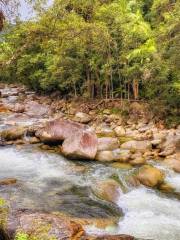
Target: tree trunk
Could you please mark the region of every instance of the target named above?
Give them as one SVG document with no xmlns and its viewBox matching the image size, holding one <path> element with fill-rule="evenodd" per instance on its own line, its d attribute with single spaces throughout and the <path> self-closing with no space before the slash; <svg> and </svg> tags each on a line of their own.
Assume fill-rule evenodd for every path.
<svg viewBox="0 0 180 240">
<path fill-rule="evenodd" d="M 133 90 L 134 98 L 136 101 L 139 97 L 139 85 L 138 80 L 134 79 L 133 82 Z"/>
</svg>

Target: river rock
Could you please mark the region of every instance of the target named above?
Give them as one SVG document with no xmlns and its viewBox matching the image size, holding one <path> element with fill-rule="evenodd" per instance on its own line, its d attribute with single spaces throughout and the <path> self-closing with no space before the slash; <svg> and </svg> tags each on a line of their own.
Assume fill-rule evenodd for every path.
<svg viewBox="0 0 180 240">
<path fill-rule="evenodd" d="M 166 157 L 173 154 L 174 153 L 176 148 L 175 147 L 174 145 L 170 145 L 166 147 L 165 148 L 161 153 L 160 151 L 159 156 L 161 157 Z"/>
<path fill-rule="evenodd" d="M 109 179 L 107 180 L 103 180 L 105 181 L 98 182 L 94 185 L 92 190 L 95 195 L 99 198 L 103 200 L 110 201 L 108 202 L 116 203 L 120 195 L 121 191 L 120 185 L 114 180 L 113 179 Z"/>
<path fill-rule="evenodd" d="M 7 112 L 9 111 L 7 107 L 2 104 L 0 104 L 0 113 Z"/>
<path fill-rule="evenodd" d="M 137 102 L 133 102 L 133 104 L 132 102 L 129 108 L 129 111 L 132 118 L 133 119 L 137 119 L 145 117 L 145 108 L 144 104 L 141 104 Z"/>
<path fill-rule="evenodd" d="M 140 156 L 141 157 L 136 157 L 136 158 L 130 161 L 130 164 L 133 166 L 137 166 L 144 165 L 146 163 L 146 159 L 144 157 Z"/>
<path fill-rule="evenodd" d="M 132 169 L 132 166 L 128 163 L 115 162 L 110 165 L 114 168 L 121 169 L 126 169 L 127 170 Z"/>
<path fill-rule="evenodd" d="M 152 166 L 146 165 L 142 167 L 139 170 L 137 177 L 140 182 L 144 185 L 150 187 L 155 187 L 162 183 L 164 180 L 164 175 L 161 170 L 158 169 Z"/>
<path fill-rule="evenodd" d="M 103 112 L 103 114 L 110 115 L 111 113 L 110 109 L 104 109 Z"/>
<path fill-rule="evenodd" d="M 2 139 L 8 141 L 12 141 L 20 139 L 23 137 L 26 131 L 26 128 L 24 127 L 15 127 L 5 130 L 1 131 L 0 135 Z"/>
<path fill-rule="evenodd" d="M 79 133 L 88 128 L 85 125 L 75 122 L 67 120 L 61 119 L 62 118 L 58 119 L 48 122 L 45 127 L 41 128 L 37 131 L 35 135 L 43 142 L 57 142 L 62 141 L 68 138 L 69 138 L 78 132 L 80 132 Z"/>
<path fill-rule="evenodd" d="M 126 134 L 126 132 L 125 128 L 122 127 L 122 126 L 118 126 L 114 129 L 116 136 L 120 137 L 123 136 L 127 135 Z"/>
<path fill-rule="evenodd" d="M 61 217 L 53 214 L 43 213 L 30 213 L 22 211 L 20 211 L 10 216 L 7 222 L 7 232 L 11 238 L 16 234 L 17 236 L 19 232 L 25 233 L 32 239 L 40 239 L 44 240 L 44 239 L 48 240 L 55 239 L 61 240 L 68 239 L 80 240 L 83 235 L 84 235 L 84 231 L 80 224 L 65 218 L 66 217 Z"/>
<path fill-rule="evenodd" d="M 50 111 L 48 106 L 43 104 L 39 104 L 38 102 L 34 101 L 28 101 L 30 102 L 26 103 L 25 107 L 25 111 L 28 116 L 35 117 L 41 117 L 49 114 L 49 110 Z"/>
<path fill-rule="evenodd" d="M 13 106 L 15 107 L 12 107 L 11 111 L 18 113 L 23 113 L 25 110 L 25 106 L 23 104 L 17 103 Z"/>
<path fill-rule="evenodd" d="M 175 154 L 171 156 L 170 156 L 163 161 L 164 164 L 172 169 L 176 172 L 180 173 L 180 156 L 179 154 Z"/>
<path fill-rule="evenodd" d="M 124 163 L 129 162 L 129 161 L 131 157 L 131 151 L 126 149 L 117 149 L 113 151 L 114 159 L 115 160 L 119 162 Z"/>
<path fill-rule="evenodd" d="M 7 185 L 12 185 L 17 183 L 17 179 L 13 178 L 9 178 L 5 179 L 0 179 L 0 186 Z"/>
<path fill-rule="evenodd" d="M 88 131 L 83 131 L 81 132 L 77 132 L 72 136 L 67 138 L 63 143 L 61 150 L 64 155 L 71 158 L 78 159 L 94 159 L 96 155 L 97 151 L 97 138 L 95 133 Z"/>
<path fill-rule="evenodd" d="M 118 148 L 119 146 L 119 142 L 117 138 L 107 137 L 101 137 L 103 138 L 98 138 L 98 151 L 113 150 Z"/>
<path fill-rule="evenodd" d="M 40 142 L 39 138 L 35 137 L 30 137 L 29 139 L 29 143 L 32 144 L 36 144 Z"/>
<path fill-rule="evenodd" d="M 167 157 L 167 156 L 171 155 L 176 152 L 176 150 L 180 149 L 180 134 L 177 133 L 179 132 L 174 129 L 170 129 L 166 137 L 166 141 L 163 144 L 161 148 L 161 153 L 160 151 L 159 156 L 163 157 Z"/>
<path fill-rule="evenodd" d="M 108 235 L 93 237 L 95 238 L 90 238 L 93 240 L 134 240 L 135 238 L 131 236 L 126 235 L 122 234 L 124 235 L 116 235 L 112 236 L 114 235 L 110 236 Z M 88 238 L 87 240 L 89 240 Z"/>
<path fill-rule="evenodd" d="M 139 151 L 144 152 L 152 148 L 152 145 L 150 141 L 139 141 L 131 140 L 133 141 L 129 141 L 122 144 L 121 147 L 122 149 L 126 149 Z"/>
<path fill-rule="evenodd" d="M 96 134 L 100 137 L 115 137 L 115 132 L 107 125 L 100 125 L 102 126 L 98 126 L 96 130 Z"/>
<path fill-rule="evenodd" d="M 153 148 L 160 148 L 160 146 L 162 142 L 162 140 L 160 139 L 154 139 L 156 140 L 152 140 L 151 143 Z"/>
<path fill-rule="evenodd" d="M 115 160 L 115 158 L 113 152 L 114 151 L 110 151 L 106 150 L 107 151 L 98 151 L 95 157 L 95 160 L 105 162 L 110 162 Z"/>
<path fill-rule="evenodd" d="M 82 112 L 79 112 L 75 114 L 74 122 L 75 121 L 76 121 L 80 123 L 89 123 L 92 119 L 92 117 L 91 116 L 87 114 Z"/>
</svg>

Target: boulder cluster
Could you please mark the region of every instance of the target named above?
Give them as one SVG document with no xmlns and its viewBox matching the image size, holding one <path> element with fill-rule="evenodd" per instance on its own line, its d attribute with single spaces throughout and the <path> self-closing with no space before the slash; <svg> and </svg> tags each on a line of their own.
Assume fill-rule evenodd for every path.
<svg viewBox="0 0 180 240">
<path fill-rule="evenodd" d="M 129 181 L 133 186 L 145 185 L 146 187 L 157 188 L 164 191 L 168 191 L 172 188 L 166 184 L 164 171 L 157 167 L 157 163 L 161 163 L 165 167 L 180 174 L 180 125 L 169 129 L 165 128 L 163 122 L 156 122 L 151 112 L 147 111 L 147 106 L 136 102 L 129 104 L 127 108 L 116 100 L 108 102 L 104 101 L 91 103 L 85 102 L 67 101 L 59 99 L 53 99 L 52 97 L 38 96 L 22 87 L 16 86 L 6 87 L 2 86 L 0 108 L 0 114 L 7 116 L 2 120 L 7 127 L 0 131 L 0 145 L 3 146 L 14 144 L 19 146 L 26 144 L 35 144 L 43 150 L 52 150 L 69 158 L 75 160 L 87 160 L 95 161 L 110 165 L 115 168 L 130 169 L 135 168 L 135 173 Z M 115 236 L 87 236 L 80 224 L 53 214 L 21 212 L 16 212 L 8 221 L 7 231 L 0 230 L 0 238 L 7 240 L 8 238 L 2 237 L 6 235 L 20 234 L 24 232 L 37 236 L 41 239 L 51 239 L 52 236 L 58 239 L 107 240 L 130 240 L 135 238 L 123 235 Z M 112 179 L 110 179 L 96 184 L 92 190 L 94 195 L 99 198 L 113 204 L 117 202 L 122 190 L 119 183 Z M 4 179 L 0 181 L 0 186 L 12 184 L 16 184 L 16 179 Z M 128 110 L 128 116 L 122 113 Z M 38 229 L 45 229 L 45 231 L 39 231 Z"/>
</svg>

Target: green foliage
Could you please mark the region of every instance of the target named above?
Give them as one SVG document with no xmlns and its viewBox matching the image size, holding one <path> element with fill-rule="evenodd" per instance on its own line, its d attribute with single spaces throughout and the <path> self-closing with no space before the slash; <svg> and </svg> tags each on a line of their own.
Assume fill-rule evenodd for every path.
<svg viewBox="0 0 180 240">
<path fill-rule="evenodd" d="M 28 240 L 29 239 L 27 234 L 19 232 L 19 233 L 16 234 L 15 239 L 16 240 Z"/>
<path fill-rule="evenodd" d="M 180 85 L 179 81 L 180 77 L 180 59 L 179 55 L 180 47 L 180 5 L 179 1 L 166 0 L 148 0 L 144 1 L 140 0 L 55 0 L 53 6 L 46 10 L 41 8 L 42 1 L 37 1 L 38 18 L 34 21 L 24 22 L 19 22 L 13 26 L 8 26 L 0 37 L 0 63 L 2 67 L 0 74 L 0 80 L 8 82 L 22 82 L 37 91 L 48 93 L 58 90 L 61 96 L 82 96 L 92 98 L 107 98 L 120 97 L 125 99 L 134 98 L 140 98 L 151 101 L 156 101 L 167 106 L 169 116 L 177 113 L 179 103 Z"/>
<path fill-rule="evenodd" d="M 0 198 L 0 207 L 4 206 L 6 203 L 4 199 L 2 198 Z"/>
</svg>

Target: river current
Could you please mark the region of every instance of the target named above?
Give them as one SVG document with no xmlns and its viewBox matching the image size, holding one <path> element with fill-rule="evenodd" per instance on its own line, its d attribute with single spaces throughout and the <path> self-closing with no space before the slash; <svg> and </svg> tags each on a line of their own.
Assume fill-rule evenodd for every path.
<svg viewBox="0 0 180 240">
<path fill-rule="evenodd" d="M 0 179 L 7 178 L 16 178 L 18 181 L 17 185 L 0 187 L 0 196 L 8 200 L 13 208 L 40 210 L 49 212 L 56 211 L 76 217 L 81 218 L 110 218 L 115 217 L 119 219 L 118 224 L 101 229 L 91 225 L 86 226 L 86 232 L 99 234 L 108 233 L 115 234 L 119 233 L 132 235 L 139 239 L 166 240 L 180 240 L 180 203 L 179 199 L 180 193 L 180 175 L 156 163 L 157 167 L 163 169 L 166 173 L 166 181 L 172 185 L 176 190 L 176 194 L 172 195 L 165 194 L 158 191 L 141 186 L 137 188 L 130 187 L 125 179 L 132 174 L 134 170 L 121 169 L 117 169 L 109 165 L 103 164 L 93 161 L 71 161 L 58 154 L 40 150 L 38 145 L 31 146 L 25 145 L 21 147 L 10 146 L 6 147 L 0 147 Z M 111 204 L 101 200 L 94 196 L 92 192 L 92 188 L 97 181 L 112 178 L 118 179 L 123 187 L 123 191 L 119 193 L 119 198 L 116 204 Z M 0 129 L 7 128 L 6 120 L 10 116 L 0 115 Z M 25 123 L 30 125 L 30 122 Z"/>
</svg>

